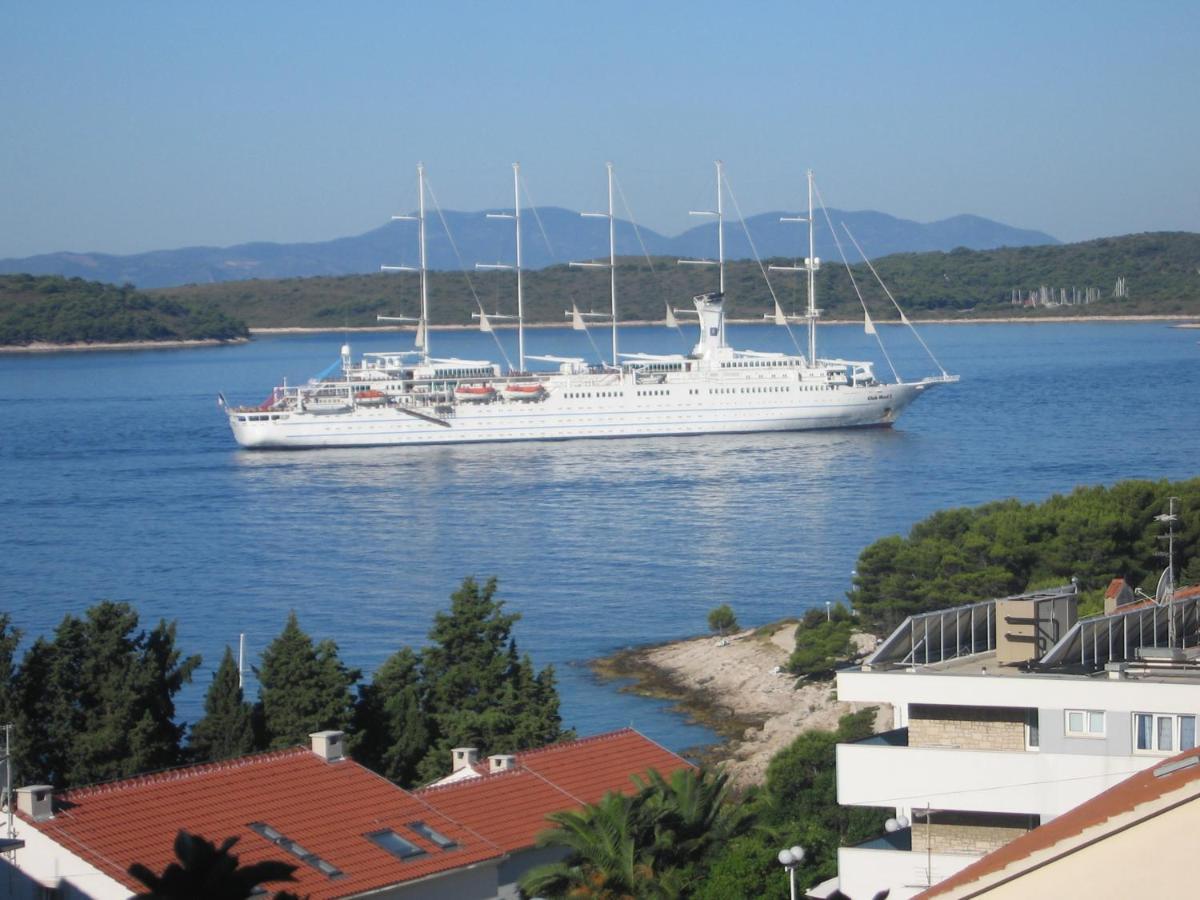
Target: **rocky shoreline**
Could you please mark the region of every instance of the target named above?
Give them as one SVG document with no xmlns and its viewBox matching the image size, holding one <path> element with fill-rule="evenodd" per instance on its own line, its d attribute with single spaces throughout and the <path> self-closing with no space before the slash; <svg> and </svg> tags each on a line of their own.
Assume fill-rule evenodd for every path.
<svg viewBox="0 0 1200 900">
<path fill-rule="evenodd" d="M 795 621 L 749 630 L 725 637 L 704 637 L 628 649 L 592 662 L 592 670 L 599 678 L 629 680 L 620 690 L 671 701 L 682 715 L 717 732 L 723 741 L 696 754 L 705 764 L 723 764 L 735 786 L 746 787 L 763 782 L 770 759 L 804 731 L 812 729 L 834 730 L 841 716 L 861 709 L 863 705 L 838 702 L 832 681 L 796 684 L 796 679 L 784 670 L 794 642 Z M 853 638 L 860 654 L 875 645 L 875 636 L 860 634 Z M 881 710 L 879 727 L 890 727 L 890 710 Z"/>
</svg>

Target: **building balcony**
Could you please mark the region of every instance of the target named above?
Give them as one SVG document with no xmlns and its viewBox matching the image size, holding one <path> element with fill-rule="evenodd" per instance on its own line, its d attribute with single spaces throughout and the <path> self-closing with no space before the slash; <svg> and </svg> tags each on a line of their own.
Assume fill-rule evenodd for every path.
<svg viewBox="0 0 1200 900">
<path fill-rule="evenodd" d="M 1044 821 L 1072 808 L 1157 761 L 1153 758 L 1049 753 L 1034 750 L 1022 751 L 974 750 L 907 746 L 907 730 L 899 729 L 857 743 L 837 745 L 837 801 L 843 805 L 893 808 L 906 811 L 929 806 L 933 809 L 1037 815 Z"/>
<path fill-rule="evenodd" d="M 953 875 L 981 857 L 973 854 L 929 853 L 923 848 L 912 848 L 912 830 L 906 829 L 851 847 L 840 848 L 838 852 L 838 887 L 846 895 L 857 898 L 874 896 L 880 890 L 889 889 L 889 900 L 907 900 L 927 887 Z"/>
</svg>

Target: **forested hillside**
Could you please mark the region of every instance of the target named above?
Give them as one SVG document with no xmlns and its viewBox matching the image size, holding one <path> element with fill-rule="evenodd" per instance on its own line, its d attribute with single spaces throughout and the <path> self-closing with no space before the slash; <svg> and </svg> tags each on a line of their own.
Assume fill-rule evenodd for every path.
<svg viewBox="0 0 1200 900">
<path fill-rule="evenodd" d="M 1182 482 L 1125 481 L 1110 487 L 1081 487 L 1066 495 L 1056 495 L 1037 505 L 1005 500 L 976 507 L 940 511 L 913 526 L 907 537 L 889 536 L 870 545 L 860 554 L 850 598 L 857 613 L 868 627 L 890 629 L 910 614 L 1009 595 L 1078 579 L 1085 600 L 1095 601 L 1112 577 L 1120 576 L 1152 593 L 1166 561 L 1156 555 L 1162 548 L 1163 525 L 1154 518 L 1167 511 L 1169 497 L 1177 497 L 1176 576 L 1178 583 L 1200 583 L 1200 477 Z"/>
<path fill-rule="evenodd" d="M 1000 316 L 1180 314 L 1200 315 L 1200 234 L 1152 233 L 1053 246 L 899 254 L 876 260 L 876 269 L 908 314 L 914 317 L 961 318 Z M 157 290 L 152 295 L 181 302 L 211 303 L 225 313 L 245 319 L 252 327 L 337 327 L 374 325 L 376 314 L 415 315 L 420 300 L 416 275 L 390 273 L 339 277 L 229 282 Z M 667 302 L 685 307 L 691 295 L 716 288 L 716 272 L 706 267 L 679 266 L 674 258 L 624 259 L 618 262 L 618 294 L 622 320 L 662 320 Z M 429 274 L 430 313 L 434 324 L 471 324 L 471 312 L 514 312 L 515 277 L 511 272 L 437 272 Z M 608 272 L 557 266 L 524 274 L 527 321 L 561 323 L 573 300 L 581 310 L 608 308 Z M 743 261 L 727 265 L 728 309 L 733 317 L 757 318 L 773 309 L 772 297 L 756 263 Z M 861 307 L 844 266 L 827 258 L 817 278 L 818 299 L 827 317 L 861 318 Z M 1011 305 L 1012 290 L 1035 291 L 1044 286 L 1051 290 L 1097 288 L 1101 301 L 1087 305 L 1026 309 Z M 851 269 L 875 320 L 895 319 L 897 314 L 864 263 Z M 789 312 L 801 311 L 805 303 L 801 275 L 771 273 L 771 282 L 782 306 Z M 1127 297 L 1113 298 L 1117 278 L 1125 278 Z M 778 259 L 766 262 L 792 264 L 796 260 Z"/>
<path fill-rule="evenodd" d="M 131 287 L 50 276 L 10 275 L 0 277 L 0 345 L 25 345 L 37 342 L 51 343 L 160 341 L 239 338 L 247 335 L 246 324 L 209 303 L 149 296 Z"/>
</svg>

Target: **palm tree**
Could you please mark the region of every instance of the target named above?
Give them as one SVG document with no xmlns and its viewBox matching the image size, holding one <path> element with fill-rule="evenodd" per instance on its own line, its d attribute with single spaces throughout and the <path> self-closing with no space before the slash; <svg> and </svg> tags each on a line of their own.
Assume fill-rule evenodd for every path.
<svg viewBox="0 0 1200 900">
<path fill-rule="evenodd" d="M 579 810 L 554 813 L 547 817 L 556 827 L 539 835 L 538 846 L 561 848 L 568 851 L 565 861 L 540 866 L 530 871 L 521 881 L 522 891 L 529 896 L 587 898 L 594 900 L 654 900 L 679 896 L 668 880 L 666 885 L 655 871 L 652 857 L 648 852 L 648 831 L 639 799 L 609 792 L 598 804 L 589 804 Z"/>
<path fill-rule="evenodd" d="M 533 868 L 521 881 L 521 889 L 529 896 L 584 898 L 592 900 L 666 900 L 684 895 L 713 849 L 753 828 L 753 814 L 749 809 L 727 803 L 728 779 L 724 774 L 684 768 L 673 773 L 668 780 L 652 769 L 645 780 L 633 779 L 638 791 L 632 796 L 610 793 L 597 803 L 575 811 L 560 812 L 547 817 L 556 827 L 539 835 L 539 846 L 566 849 L 565 861 Z"/>
<path fill-rule="evenodd" d="M 648 771 L 646 781 L 634 778 L 639 787 L 639 799 L 652 823 L 655 857 L 660 867 L 687 867 L 705 859 L 713 847 L 719 847 L 749 831 L 755 824 L 753 810 L 747 805 L 728 802 L 729 785 L 727 773 L 688 768 L 676 770 L 667 780 L 656 770 Z"/>
<path fill-rule="evenodd" d="M 238 840 L 237 836 L 228 838 L 218 847 L 203 838 L 180 830 L 175 840 L 173 848 L 179 861 L 170 863 L 161 875 L 157 875 L 141 863 L 133 863 L 128 872 L 150 889 L 136 896 L 136 900 L 246 900 L 262 882 L 291 882 L 296 880 L 292 874 L 297 866 L 277 861 L 266 861 L 247 866 L 238 866 L 238 856 L 229 852 Z M 295 897 L 291 894 L 277 893 L 276 900 Z"/>
</svg>

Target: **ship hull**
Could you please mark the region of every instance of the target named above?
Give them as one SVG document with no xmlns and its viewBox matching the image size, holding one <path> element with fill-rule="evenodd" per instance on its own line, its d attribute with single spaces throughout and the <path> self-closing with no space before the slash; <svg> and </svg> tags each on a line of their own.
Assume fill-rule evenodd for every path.
<svg viewBox="0 0 1200 900">
<path fill-rule="evenodd" d="M 238 444 L 249 449 L 309 449 L 313 448 L 567 440 L 572 439 L 677 436 L 730 433 L 781 432 L 880 426 L 890 426 L 910 403 L 933 383 L 916 383 L 847 387 L 789 403 L 766 394 L 756 403 L 735 395 L 711 397 L 672 391 L 675 396 L 630 398 L 625 391 L 594 390 L 575 397 L 552 396 L 539 403 L 460 404 L 448 416 L 415 415 L 400 409 L 359 407 L 339 415 L 247 413 L 230 411 L 230 424 Z"/>
</svg>

